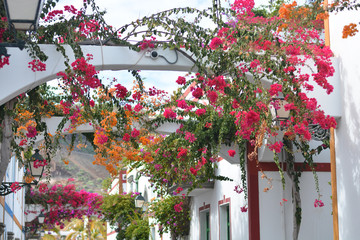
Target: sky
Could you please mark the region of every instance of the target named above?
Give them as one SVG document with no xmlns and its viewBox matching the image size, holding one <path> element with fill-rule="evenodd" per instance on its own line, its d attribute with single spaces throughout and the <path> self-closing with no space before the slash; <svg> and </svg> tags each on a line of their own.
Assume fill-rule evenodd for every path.
<svg viewBox="0 0 360 240">
<path fill-rule="evenodd" d="M 135 0 L 96 0 L 96 2 L 100 8 L 100 10 L 106 10 L 105 21 L 114 27 L 118 28 L 130 22 L 143 17 L 165 10 L 178 7 L 192 7 L 200 9 L 204 9 L 210 7 L 212 4 L 212 0 Z M 177 85 L 175 82 L 178 76 L 186 74 L 185 73 L 169 71 L 166 72 L 162 71 L 142 71 L 141 76 L 145 78 L 144 82 L 146 87 L 150 87 L 155 86 L 155 87 L 166 91 L 170 93 L 176 89 Z M 132 82 L 133 78 L 127 71 L 104 71 L 99 74 L 100 77 L 104 79 L 111 79 L 114 77 L 123 85 L 129 88 Z M 83 0 L 60 0 L 59 5 L 59 9 L 64 5 L 73 5 L 78 9 L 81 5 Z M 268 0 L 255 0 L 255 6 L 259 6 L 263 4 L 267 4 Z M 222 6 L 229 6 L 228 0 L 222 0 Z"/>
</svg>

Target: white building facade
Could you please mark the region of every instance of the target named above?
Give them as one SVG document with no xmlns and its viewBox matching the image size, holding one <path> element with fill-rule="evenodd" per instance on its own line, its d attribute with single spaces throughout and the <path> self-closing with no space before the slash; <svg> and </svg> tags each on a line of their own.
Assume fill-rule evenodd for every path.
<svg viewBox="0 0 360 240">
<path fill-rule="evenodd" d="M 3 223 L 5 228 L 3 233 L 0 237 L 1 240 L 6 240 L 13 235 L 13 239 L 20 240 L 25 239 L 25 234 L 22 232 L 25 220 L 24 210 L 25 206 L 25 187 L 15 193 L 11 193 L 4 196 L 0 196 L 0 223 Z M 24 169 L 16 158 L 12 157 L 8 166 L 3 182 L 22 182 L 24 174 Z"/>
</svg>

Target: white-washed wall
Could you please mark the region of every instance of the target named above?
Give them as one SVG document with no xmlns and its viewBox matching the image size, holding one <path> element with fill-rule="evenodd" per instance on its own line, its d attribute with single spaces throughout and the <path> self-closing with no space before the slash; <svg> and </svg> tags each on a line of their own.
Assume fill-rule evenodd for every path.
<svg viewBox="0 0 360 240">
<path fill-rule="evenodd" d="M 219 239 L 219 201 L 223 200 L 225 195 L 225 199 L 230 198 L 231 233 L 232 239 L 248 239 L 248 213 L 241 212 L 240 207 L 245 205 L 243 193 L 239 194 L 234 191 L 235 186 L 241 183 L 240 176 L 240 169 L 239 165 L 229 163 L 225 160 L 221 160 L 218 165 L 217 174 L 231 178 L 234 181 L 215 181 L 214 189 L 198 196 L 192 197 L 192 201 L 190 239 L 195 240 L 200 239 L 200 231 L 199 208 L 210 203 L 210 219 L 211 239 Z"/>
<path fill-rule="evenodd" d="M 360 23 L 360 17 L 359 11 L 344 11 L 336 14 L 331 14 L 330 19 L 330 46 L 336 56 L 339 60 L 339 72 L 341 80 L 341 92 L 342 98 L 341 103 L 343 107 L 341 119 L 336 130 L 335 138 L 336 144 L 337 181 L 338 193 L 339 223 L 340 239 L 358 239 L 360 235 L 360 230 L 358 220 L 360 213 L 360 207 L 359 203 L 360 195 L 360 121 L 360 63 L 359 59 L 360 53 L 360 34 L 346 39 L 342 39 L 342 32 L 343 26 L 352 23 Z"/>
<path fill-rule="evenodd" d="M 272 189 L 266 192 L 262 190 L 269 186 L 266 180 L 261 180 L 261 175 L 259 172 L 259 194 L 260 216 L 260 235 L 262 240 L 274 240 L 272 239 L 283 240 L 292 239 L 293 219 L 293 210 L 290 179 L 286 176 L 285 190 L 283 190 L 280 176 L 278 172 L 265 172 L 268 178 L 272 178 Z M 299 240 L 318 239 L 332 239 L 332 205 L 330 196 L 331 194 L 331 186 L 328 184 L 330 180 L 330 173 L 326 172 L 317 172 L 320 187 L 321 199 L 324 203 L 324 207 L 314 207 L 314 200 L 319 197 L 316 191 L 314 177 L 312 172 L 303 172 L 300 181 L 300 188 L 302 215 L 302 220 L 299 235 Z"/>
</svg>

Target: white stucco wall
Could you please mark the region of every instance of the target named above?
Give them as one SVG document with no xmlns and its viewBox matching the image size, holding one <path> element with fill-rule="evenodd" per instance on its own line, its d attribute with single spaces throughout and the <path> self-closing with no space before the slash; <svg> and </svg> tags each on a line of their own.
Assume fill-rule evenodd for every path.
<svg viewBox="0 0 360 240">
<path fill-rule="evenodd" d="M 348 12 L 348 10 L 337 14 L 332 14 L 330 18 L 330 46 L 335 55 L 339 60 L 339 72 L 341 79 L 341 89 L 342 99 L 341 103 L 343 107 L 341 120 L 339 122 L 335 137 L 336 147 L 337 180 L 338 194 L 339 222 L 340 239 L 359 239 L 360 231 L 358 218 L 360 214 L 360 207 L 359 203 L 360 197 L 360 149 L 359 145 L 360 141 L 360 109 L 359 105 L 360 101 L 360 62 L 359 58 L 360 54 L 360 34 L 346 39 L 342 39 L 342 32 L 343 26 L 352 23 L 360 23 L 360 15 L 359 11 Z"/>
<path fill-rule="evenodd" d="M 24 235 L 19 227 L 16 223 L 15 218 L 23 227 L 24 223 L 24 212 L 25 198 L 24 200 L 25 189 L 23 188 L 15 193 L 11 193 L 5 196 L 5 208 L 0 212 L 5 215 L 3 221 L 6 226 L 5 232 L 12 232 L 16 235 L 13 236 L 16 238 L 24 239 Z M 19 168 L 18 162 L 15 157 L 12 157 L 7 169 L 4 183 L 5 182 L 23 182 L 24 169 L 23 167 Z"/>
<path fill-rule="evenodd" d="M 244 193 L 239 194 L 234 191 L 235 186 L 241 183 L 240 176 L 240 167 L 236 164 L 231 164 L 225 160 L 223 160 L 218 163 L 217 175 L 227 176 L 235 181 L 216 181 L 215 184 L 214 189 L 198 196 L 192 198 L 191 220 L 190 239 L 193 240 L 200 240 L 200 229 L 199 208 L 210 203 L 210 227 L 211 239 L 219 239 L 219 211 L 218 204 L 220 200 L 230 198 L 231 233 L 232 239 L 248 239 L 248 213 L 241 212 L 240 207 L 245 206 Z"/>
<path fill-rule="evenodd" d="M 262 240 L 283 240 L 292 239 L 293 229 L 293 207 L 292 203 L 290 179 L 285 175 L 286 183 L 285 190 L 283 190 L 280 176 L 278 172 L 265 172 L 266 176 L 272 179 L 272 189 L 266 192 L 262 190 L 269 185 L 266 180 L 261 180 L 261 173 L 259 173 L 259 194 L 260 216 L 260 235 Z M 331 187 L 328 183 L 330 180 L 330 172 L 317 172 L 320 187 L 321 199 L 324 203 L 323 207 L 314 208 L 314 200 L 318 198 L 315 187 L 314 178 L 312 172 L 303 172 L 300 181 L 300 188 L 302 215 L 302 220 L 299 235 L 299 240 L 320 239 L 332 239 L 333 234 L 332 227 L 332 218 Z M 283 202 L 283 198 L 287 200 Z"/>
</svg>

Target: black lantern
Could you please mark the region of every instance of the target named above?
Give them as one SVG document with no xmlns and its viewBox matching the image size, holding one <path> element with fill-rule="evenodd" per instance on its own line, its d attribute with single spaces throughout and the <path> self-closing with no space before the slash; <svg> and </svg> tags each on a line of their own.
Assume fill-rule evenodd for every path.
<svg viewBox="0 0 360 240">
<path fill-rule="evenodd" d="M 269 108 L 270 108 L 270 112 L 272 116 L 273 122 L 276 122 L 277 125 L 279 125 L 281 121 L 285 121 L 289 119 L 290 115 L 290 111 L 289 110 L 285 110 L 285 105 L 289 103 L 283 98 L 273 98 L 271 101 Z"/>
<path fill-rule="evenodd" d="M 5 230 L 6 225 L 4 223 L 0 223 L 0 237 L 1 237 Z"/>
<path fill-rule="evenodd" d="M 39 224 L 43 224 L 45 219 L 45 214 L 44 216 L 43 212 L 41 212 L 38 217 L 38 220 Z"/>
<path fill-rule="evenodd" d="M 40 15 L 44 4 L 44 0 L 4 0 L 4 3 L 7 17 L 10 27 L 16 30 L 26 30 L 24 31 L 30 30 L 34 31 L 37 28 Z"/>
<path fill-rule="evenodd" d="M 20 40 L 16 40 L 16 31 L 35 31 L 37 28 L 41 11 L 42 11 L 44 0 L 4 0 L 4 4 L 7 18 L 9 25 L 9 29 L 13 32 L 16 43 L 0 43 L 0 58 L 2 55 L 8 57 L 11 56 L 7 52 L 6 47 L 17 47 L 22 50 L 25 46 L 25 42 Z"/>
<path fill-rule="evenodd" d="M 145 203 L 145 199 L 141 194 L 141 192 L 135 199 L 135 208 L 140 209 L 142 209 Z"/>
<path fill-rule="evenodd" d="M 31 226 L 23 226 L 22 229 L 24 233 L 33 232 L 33 233 L 37 233 L 37 230 L 42 226 L 39 226 L 43 224 L 45 219 L 45 216 L 42 211 L 37 217 L 37 222 L 33 223 L 33 225 Z"/>
<path fill-rule="evenodd" d="M 30 161 L 29 169 L 31 174 L 35 179 L 34 181 L 39 181 L 43 174 L 45 164 L 44 159 L 39 153 L 39 151 L 40 150 L 36 149 L 34 154 L 31 156 Z"/>
<path fill-rule="evenodd" d="M 0 196 L 4 196 L 14 192 L 13 190 L 16 185 L 16 188 L 21 188 L 25 186 L 36 185 L 37 185 L 41 178 L 42 177 L 45 166 L 47 164 L 46 162 L 40 154 L 38 149 L 36 149 L 34 154 L 31 156 L 28 171 L 29 169 L 29 173 L 33 179 L 31 183 L 23 182 L 16 183 L 12 182 L 3 182 L 0 186 Z"/>
</svg>

